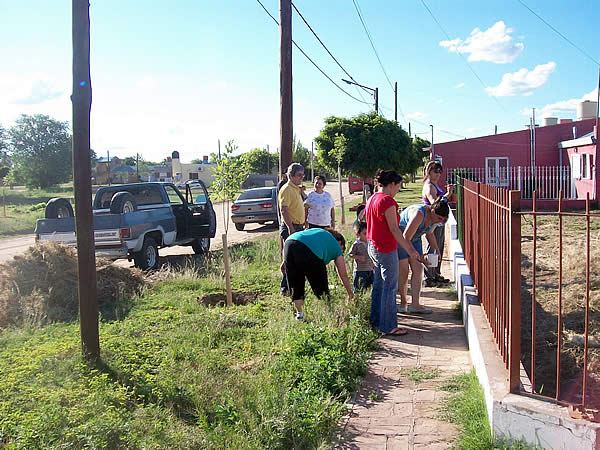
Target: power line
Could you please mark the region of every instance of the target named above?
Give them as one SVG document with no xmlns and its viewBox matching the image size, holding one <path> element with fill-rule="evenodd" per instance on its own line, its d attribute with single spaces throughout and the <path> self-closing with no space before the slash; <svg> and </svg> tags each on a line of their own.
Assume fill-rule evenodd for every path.
<svg viewBox="0 0 600 450">
<path fill-rule="evenodd" d="M 353 99 L 361 103 L 371 105 L 371 103 L 359 99 L 355 97 L 346 91 L 340 86 L 319 67 L 304 51 L 293 39 L 292 42 L 294 45 L 319 71 L 324 76 L 334 85 L 341 91 L 348 96 Z M 276 19 L 266 8 L 260 0 L 256 0 L 263 9 L 271 18 L 279 27 L 279 23 Z"/>
<path fill-rule="evenodd" d="M 599 65 L 598 61 L 591 56 L 586 52 L 574 43 L 543 18 L 533 10 L 521 0 L 516 0 L 552 30 L 566 41 L 572 46 L 589 59 L 597 65 Z"/>
<path fill-rule="evenodd" d="M 425 0 L 421 0 L 421 2 L 430 15 L 443 33 L 450 42 L 452 40 L 441 24 L 430 9 L 425 2 Z M 463 53 L 457 48 L 456 51 L 463 59 L 471 71 L 474 75 L 479 81 L 485 89 L 487 87 L 483 81 L 465 57 Z M 495 96 L 492 96 L 496 103 L 506 112 L 505 108 L 502 105 Z"/>
<path fill-rule="evenodd" d="M 355 79 L 352 77 L 335 57 L 319 37 L 314 30 L 301 13 L 293 2 L 290 3 L 294 9 L 315 37 L 331 57 L 345 74 L 353 81 L 357 83 Z M 366 88 L 361 88 L 364 90 L 370 93 Z"/>
</svg>

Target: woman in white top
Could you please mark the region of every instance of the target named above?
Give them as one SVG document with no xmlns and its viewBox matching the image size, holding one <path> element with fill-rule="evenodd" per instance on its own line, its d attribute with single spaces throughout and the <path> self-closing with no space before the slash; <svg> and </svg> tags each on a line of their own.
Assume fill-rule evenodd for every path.
<svg viewBox="0 0 600 450">
<path fill-rule="evenodd" d="M 326 183 L 325 177 L 321 176 L 316 176 L 314 180 L 314 191 L 310 192 L 304 202 L 306 213 L 306 221 L 309 228 L 335 228 L 335 204 L 331 195 L 324 190 Z"/>
</svg>

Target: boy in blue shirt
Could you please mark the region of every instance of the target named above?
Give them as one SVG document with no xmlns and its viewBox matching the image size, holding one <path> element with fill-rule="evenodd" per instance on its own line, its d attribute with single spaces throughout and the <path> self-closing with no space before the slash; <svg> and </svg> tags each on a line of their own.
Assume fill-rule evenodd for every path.
<svg viewBox="0 0 600 450">
<path fill-rule="evenodd" d="M 372 261 L 368 254 L 367 230 L 367 226 L 366 222 L 356 221 L 353 226 L 357 239 L 352 245 L 349 254 L 354 260 L 353 267 L 353 289 L 355 294 L 359 290 L 365 290 L 372 286 L 374 274 L 373 273 L 374 266 Z"/>
</svg>

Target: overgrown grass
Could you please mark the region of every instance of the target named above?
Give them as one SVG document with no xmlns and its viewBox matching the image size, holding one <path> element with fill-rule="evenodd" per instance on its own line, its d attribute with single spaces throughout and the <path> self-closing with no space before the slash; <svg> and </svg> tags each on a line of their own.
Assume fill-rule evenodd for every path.
<svg viewBox="0 0 600 450">
<path fill-rule="evenodd" d="M 409 380 L 419 383 L 423 381 L 438 378 L 442 372 L 436 368 L 414 367 L 416 368 L 409 368 L 404 370 L 403 373 Z"/>
<path fill-rule="evenodd" d="M 0 446 L 14 448 L 70 447 L 131 448 L 315 448 L 326 445 L 345 409 L 344 402 L 366 371 L 369 346 L 376 337 L 367 324 L 369 302 L 365 296 L 346 306 L 342 288 L 334 289 L 330 301 L 321 301 L 308 294 L 305 309 L 308 323 L 296 323 L 289 300 L 278 296 L 278 241 L 264 240 L 237 246 L 231 250 L 234 290 L 255 294 L 257 301 L 229 308 L 202 306 L 201 301 L 206 295 L 223 292 L 222 255 L 216 252 L 208 259 L 198 258 L 181 269 L 167 269 L 166 280 L 158 282 L 135 301 L 124 319 L 100 322 L 101 362 L 98 366 L 88 366 L 80 356 L 79 327 L 77 323 L 56 323 L 43 328 L 20 328 L 3 331 L 0 336 Z M 330 283 L 337 282 L 330 274 Z"/>
<path fill-rule="evenodd" d="M 35 227 L 36 219 L 44 217 L 45 202 L 54 197 L 61 197 L 73 200 L 73 189 L 72 184 L 66 184 L 57 187 L 45 189 L 31 189 L 21 186 L 17 186 L 12 189 L 8 188 L 0 188 L 0 238 L 14 235 L 32 233 Z M 4 215 L 4 209 L 6 209 L 6 215 Z"/>
<path fill-rule="evenodd" d="M 473 368 L 472 373 L 455 376 L 442 386 L 441 389 L 451 393 L 440 410 L 442 411 L 442 419 L 457 424 L 459 431 L 454 448 L 464 450 L 511 449 L 520 449 L 524 450 L 534 448 L 521 441 L 507 442 L 492 435 L 487 413 L 484 393 Z"/>
</svg>

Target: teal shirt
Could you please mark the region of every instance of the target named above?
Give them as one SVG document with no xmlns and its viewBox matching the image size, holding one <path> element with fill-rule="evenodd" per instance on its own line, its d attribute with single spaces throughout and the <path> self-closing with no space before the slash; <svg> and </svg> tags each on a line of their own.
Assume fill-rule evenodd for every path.
<svg viewBox="0 0 600 450">
<path fill-rule="evenodd" d="M 295 240 L 305 245 L 320 259 L 326 264 L 342 255 L 342 251 L 340 245 L 331 233 L 323 229 L 318 228 L 314 228 L 294 233 L 288 237 L 288 240 Z"/>
</svg>

